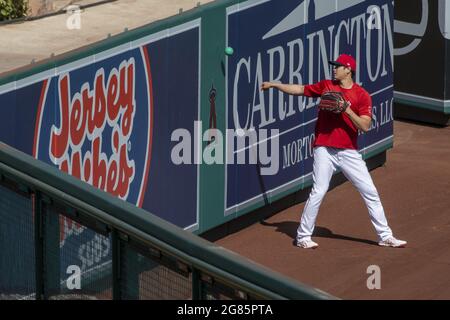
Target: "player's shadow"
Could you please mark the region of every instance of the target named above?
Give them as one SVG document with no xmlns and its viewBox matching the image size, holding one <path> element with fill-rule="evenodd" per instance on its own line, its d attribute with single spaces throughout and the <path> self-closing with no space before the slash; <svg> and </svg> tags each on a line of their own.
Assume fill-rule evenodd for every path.
<svg viewBox="0 0 450 320">
<path fill-rule="evenodd" d="M 343 240 L 359 242 L 371 245 L 379 245 L 375 241 L 342 235 L 333 233 L 330 229 L 320 226 L 316 226 L 314 230 L 313 237 L 329 238 Z M 265 226 L 272 227 L 276 228 L 276 231 L 283 233 L 295 240 L 298 226 L 298 222 L 288 221 L 274 223 L 270 223 L 265 221 L 260 221 L 260 224 Z"/>
</svg>

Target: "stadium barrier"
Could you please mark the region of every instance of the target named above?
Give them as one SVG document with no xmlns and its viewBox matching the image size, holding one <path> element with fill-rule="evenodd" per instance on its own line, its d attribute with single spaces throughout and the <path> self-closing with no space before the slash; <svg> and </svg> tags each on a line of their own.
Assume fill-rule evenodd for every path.
<svg viewBox="0 0 450 320">
<path fill-rule="evenodd" d="M 0 299 L 334 299 L 331 295 L 298 283 L 169 223 L 127 202 L 114 197 L 21 152 L 1 142 L 0 147 L 0 246 L 1 250 L 0 275 Z M 89 236 L 89 239 L 69 238 L 64 251 L 60 249 L 60 241 L 67 230 Z M 78 261 L 79 254 L 86 258 L 81 260 L 84 266 L 70 265 L 71 260 Z M 68 224 L 76 224 L 76 228 L 68 228 Z M 107 261 L 98 266 L 97 261 Z M 81 232 L 88 228 L 91 232 Z"/>
</svg>

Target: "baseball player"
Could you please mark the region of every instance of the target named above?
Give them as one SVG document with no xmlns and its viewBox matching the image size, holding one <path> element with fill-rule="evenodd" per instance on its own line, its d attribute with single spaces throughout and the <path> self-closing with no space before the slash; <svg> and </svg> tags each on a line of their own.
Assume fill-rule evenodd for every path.
<svg viewBox="0 0 450 320">
<path fill-rule="evenodd" d="M 303 95 L 309 97 L 322 97 L 319 106 L 318 118 L 315 130 L 313 176 L 313 186 L 305 206 L 297 232 L 296 245 L 302 248 L 315 249 L 319 245 L 311 239 L 320 205 L 328 189 L 333 172 L 339 168 L 346 177 L 359 191 L 368 209 L 371 221 L 379 238 L 378 245 L 398 248 L 406 246 L 407 242 L 395 238 L 389 226 L 376 188 L 368 171 L 366 164 L 358 150 L 357 144 L 358 130 L 365 132 L 369 130 L 372 117 L 372 102 L 369 93 L 352 80 L 356 69 L 356 62 L 350 55 L 342 54 L 334 61 L 329 62 L 334 68 L 334 80 L 324 80 L 315 84 L 307 85 L 287 84 L 264 82 L 261 87 L 262 90 L 274 88 L 291 95 Z"/>
</svg>

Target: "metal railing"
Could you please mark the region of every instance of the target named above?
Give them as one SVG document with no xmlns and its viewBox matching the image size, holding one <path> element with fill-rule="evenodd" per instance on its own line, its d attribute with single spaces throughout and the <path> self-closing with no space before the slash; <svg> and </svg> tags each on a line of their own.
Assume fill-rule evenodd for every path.
<svg viewBox="0 0 450 320">
<path fill-rule="evenodd" d="M 307 287 L 173 225 L 131 204 L 110 195 L 0 142 L 0 299 L 334 299 L 322 291 Z"/>
</svg>

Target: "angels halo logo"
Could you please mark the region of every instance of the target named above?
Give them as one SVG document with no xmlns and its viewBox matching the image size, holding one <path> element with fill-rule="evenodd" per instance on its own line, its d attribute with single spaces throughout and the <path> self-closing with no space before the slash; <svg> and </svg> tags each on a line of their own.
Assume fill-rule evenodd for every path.
<svg viewBox="0 0 450 320">
<path fill-rule="evenodd" d="M 36 120 L 33 156 L 45 162 L 55 165 L 61 170 L 115 196 L 141 207 L 143 202 L 151 160 L 153 124 L 153 103 L 152 80 L 149 55 L 145 46 L 143 46 L 59 75 L 43 81 L 43 85 Z"/>
</svg>

